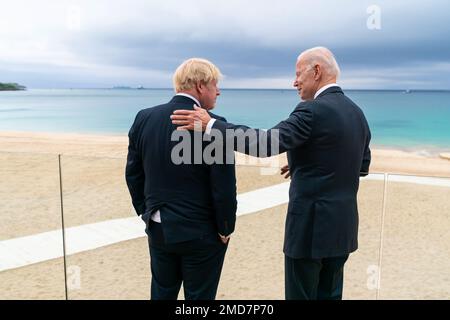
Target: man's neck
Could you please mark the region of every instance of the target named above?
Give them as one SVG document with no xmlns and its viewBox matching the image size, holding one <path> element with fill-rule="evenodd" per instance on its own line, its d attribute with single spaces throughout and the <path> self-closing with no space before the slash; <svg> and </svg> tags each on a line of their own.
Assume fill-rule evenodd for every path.
<svg viewBox="0 0 450 320">
<path fill-rule="evenodd" d="M 199 105 L 197 106 L 202 107 L 200 102 L 199 98 L 195 92 L 189 91 L 182 91 L 177 93 L 179 95 L 183 95 L 188 96 L 194 99 L 194 101 Z"/>
<path fill-rule="evenodd" d="M 321 88 L 331 84 L 335 84 L 337 80 L 338 79 L 329 79 L 329 80 L 321 82 L 318 86 L 317 89 L 317 91 L 321 89 Z"/>
<path fill-rule="evenodd" d="M 334 85 L 336 84 L 336 79 L 330 79 L 330 80 L 322 82 L 322 83 L 318 85 L 316 93 L 314 94 L 314 98 L 315 98 L 322 92 L 324 91 L 321 89 L 327 86 Z"/>
</svg>

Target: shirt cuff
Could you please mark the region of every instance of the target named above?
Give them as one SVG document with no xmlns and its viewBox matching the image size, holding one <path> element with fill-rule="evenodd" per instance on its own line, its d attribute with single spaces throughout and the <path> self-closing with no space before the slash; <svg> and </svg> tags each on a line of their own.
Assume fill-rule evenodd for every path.
<svg viewBox="0 0 450 320">
<path fill-rule="evenodd" d="M 210 119 L 208 123 L 205 130 L 205 133 L 209 135 L 211 134 L 211 132 L 214 122 L 215 124 L 216 119 Z"/>
</svg>

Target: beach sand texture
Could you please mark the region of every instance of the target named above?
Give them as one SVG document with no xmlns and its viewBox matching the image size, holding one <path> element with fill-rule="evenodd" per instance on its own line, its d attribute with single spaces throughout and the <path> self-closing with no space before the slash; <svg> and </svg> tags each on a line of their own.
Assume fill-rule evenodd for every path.
<svg viewBox="0 0 450 320">
<path fill-rule="evenodd" d="M 0 133 L 1 182 L 2 214 L 0 218 L 0 241 L 57 229 L 61 227 L 58 163 L 58 153 L 62 153 L 62 168 L 65 222 L 67 227 L 102 221 L 117 218 L 132 217 L 134 213 L 124 181 L 124 171 L 127 141 L 126 137 L 36 134 L 26 133 Z M 381 267 L 381 286 L 377 296 L 381 299 L 450 299 L 450 188 L 394 182 L 388 182 L 383 234 L 383 245 Z M 217 295 L 217 299 L 284 299 L 284 259 L 282 251 L 286 211 L 287 205 L 281 205 L 239 218 L 229 246 Z M 80 253 L 67 257 L 69 292 L 69 299 L 149 299 L 150 275 L 147 239 L 143 237 Z M 380 236 L 383 207 L 384 181 L 362 180 L 358 198 L 360 213 L 359 248 L 346 263 L 344 299 L 375 299 L 377 295 L 376 284 L 380 251 Z M 0 299 L 64 299 L 63 259 L 59 258 L 16 269 L 0 272 Z M 382 171 L 434 176 L 450 176 L 450 162 L 444 159 L 430 158 L 395 150 L 373 150 L 373 171 Z M 287 181 L 278 175 L 261 175 L 260 167 L 239 165 L 237 169 L 238 193 L 245 192 Z M 237 155 L 238 163 L 249 163 L 247 158 Z M 277 162 L 281 165 L 287 163 L 282 155 Z"/>
</svg>

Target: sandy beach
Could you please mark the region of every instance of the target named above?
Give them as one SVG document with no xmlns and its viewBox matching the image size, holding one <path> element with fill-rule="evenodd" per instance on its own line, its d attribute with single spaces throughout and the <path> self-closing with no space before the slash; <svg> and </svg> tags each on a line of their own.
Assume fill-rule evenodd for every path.
<svg viewBox="0 0 450 320">
<path fill-rule="evenodd" d="M 58 158 L 61 153 L 65 223 L 67 227 L 114 219 L 134 216 L 124 178 L 124 171 L 128 140 L 126 136 L 113 136 L 11 132 L 0 132 L 1 183 L 0 192 L 2 203 L 0 230 L 0 241 L 55 230 L 61 227 Z M 377 295 L 381 299 L 450 299 L 450 188 L 446 187 L 396 182 L 388 182 L 383 231 L 381 229 L 384 189 L 384 181 L 363 180 L 359 194 L 360 223 L 358 252 L 352 254 L 346 265 L 344 299 L 373 299 L 377 297 L 376 282 L 379 262 L 381 253 L 381 285 Z M 286 205 L 281 205 L 239 218 L 227 253 L 217 299 L 284 299 L 284 260 L 282 251 Z M 149 299 L 150 275 L 147 239 L 144 237 L 68 256 L 67 265 L 81 271 L 80 286 L 69 291 L 69 299 Z M 64 299 L 63 258 L 0 272 L 0 299 Z M 437 156 L 426 156 L 418 152 L 373 148 L 371 173 L 390 173 L 450 178 L 450 161 Z M 238 194 L 287 181 L 278 174 L 263 175 L 261 169 L 262 164 L 241 155 L 237 155 L 237 168 Z M 276 167 L 287 164 L 284 154 L 271 160 Z M 380 250 L 380 231 L 384 248 Z"/>
<path fill-rule="evenodd" d="M 126 157 L 127 151 L 128 139 L 126 135 L 119 136 L 109 135 L 62 134 L 48 133 L 41 133 L 19 132 L 10 131 L 8 132 L 0 132 L 0 151 L 3 152 L 51 154 L 61 154 L 71 156 L 94 157 L 122 158 Z M 429 155 L 424 155 L 424 151 L 412 152 L 405 151 L 372 146 L 372 155 L 371 172 L 386 172 L 404 174 L 413 174 L 418 175 L 450 177 L 450 160 L 440 158 L 438 152 L 434 152 Z M 237 153 L 237 164 L 251 164 L 256 163 L 258 159 L 249 160 L 247 157 Z M 285 155 L 280 155 L 278 162 L 283 164 L 287 163 Z M 442 153 L 447 154 L 449 150 L 443 150 Z"/>
</svg>

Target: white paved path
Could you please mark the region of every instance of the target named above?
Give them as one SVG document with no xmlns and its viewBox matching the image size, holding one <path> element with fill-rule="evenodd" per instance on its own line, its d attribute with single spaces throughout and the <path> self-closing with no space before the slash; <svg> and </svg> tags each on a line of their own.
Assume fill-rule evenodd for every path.
<svg viewBox="0 0 450 320">
<path fill-rule="evenodd" d="M 137 217 L 110 220 L 97 223 L 83 225 L 75 227 L 66 228 L 66 254 L 70 255 L 98 248 L 120 242 L 145 236 L 145 227 L 143 221 Z M 0 241 L 0 272 L 6 270 L 17 268 L 40 262 L 62 257 L 63 255 L 61 229 L 12 239 Z M 253 213 L 280 205 L 288 202 L 288 196 L 289 182 L 276 185 L 241 194 L 238 195 L 238 216 Z M 396 182 L 401 182 L 450 187 L 450 179 L 389 175 L 389 181 Z M 375 174 L 361 179 L 364 180 L 383 180 L 385 175 Z"/>
</svg>

